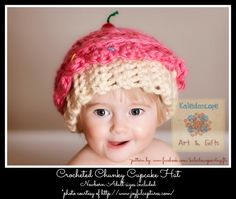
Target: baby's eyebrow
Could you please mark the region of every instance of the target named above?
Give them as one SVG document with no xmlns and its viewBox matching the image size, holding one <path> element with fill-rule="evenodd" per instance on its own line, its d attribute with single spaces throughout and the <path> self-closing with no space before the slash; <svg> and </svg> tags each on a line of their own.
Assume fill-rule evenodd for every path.
<svg viewBox="0 0 236 199">
<path fill-rule="evenodd" d="M 111 103 L 107 102 L 90 102 L 86 104 L 85 107 L 86 108 L 90 108 L 96 106 L 103 106 L 108 107 L 113 106 Z M 139 101 L 135 102 L 127 103 L 127 106 L 133 107 L 137 107 L 137 108 L 141 106 L 149 108 L 153 107 L 151 105 L 145 102 L 140 102 Z"/>
<path fill-rule="evenodd" d="M 135 103 L 131 103 L 131 106 L 142 106 L 146 107 L 151 108 L 151 105 L 147 103 L 139 102 Z"/>
<path fill-rule="evenodd" d="M 93 102 L 89 102 L 91 103 L 87 103 L 85 106 L 86 108 L 90 108 L 94 106 L 107 106 L 109 105 L 105 103 Z"/>
</svg>

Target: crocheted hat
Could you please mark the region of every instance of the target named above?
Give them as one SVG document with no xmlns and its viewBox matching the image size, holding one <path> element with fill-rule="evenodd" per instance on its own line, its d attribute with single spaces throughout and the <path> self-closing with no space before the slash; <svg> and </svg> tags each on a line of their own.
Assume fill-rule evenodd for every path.
<svg viewBox="0 0 236 199">
<path fill-rule="evenodd" d="M 81 106 L 89 102 L 95 94 L 104 94 L 114 89 L 121 88 L 125 89 L 138 88 L 142 88 L 145 92 L 152 93 L 161 96 L 163 102 L 167 107 L 166 120 L 170 118 L 173 114 L 177 98 L 178 89 L 184 89 L 185 85 L 185 78 L 188 73 L 183 60 L 178 57 L 170 50 L 153 37 L 128 28 L 118 28 L 110 23 L 110 17 L 119 13 L 117 11 L 108 17 L 107 23 L 103 25 L 101 29 L 93 32 L 78 40 L 71 48 L 65 57 L 64 61 L 58 71 L 55 80 L 54 97 L 54 103 L 59 111 L 63 114 L 68 128 L 73 132 L 77 131 L 78 116 L 80 112 Z"/>
</svg>

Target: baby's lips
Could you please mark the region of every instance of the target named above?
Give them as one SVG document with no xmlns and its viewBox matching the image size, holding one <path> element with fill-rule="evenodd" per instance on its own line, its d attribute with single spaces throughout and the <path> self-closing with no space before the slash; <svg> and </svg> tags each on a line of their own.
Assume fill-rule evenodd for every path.
<svg viewBox="0 0 236 199">
<path fill-rule="evenodd" d="M 124 144 L 128 142 L 128 140 L 126 141 L 109 141 L 109 144 L 116 146 Z"/>
<path fill-rule="evenodd" d="M 120 145 L 122 142 L 116 142 L 110 141 L 109 144 L 116 146 Z"/>
</svg>

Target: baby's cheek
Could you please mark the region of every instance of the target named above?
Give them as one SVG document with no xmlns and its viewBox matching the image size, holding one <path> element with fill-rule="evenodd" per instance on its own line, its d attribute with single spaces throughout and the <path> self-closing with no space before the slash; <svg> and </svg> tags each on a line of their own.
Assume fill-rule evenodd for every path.
<svg viewBox="0 0 236 199">
<path fill-rule="evenodd" d="M 86 131 L 87 136 L 91 137 L 89 138 L 98 139 L 103 139 L 107 137 L 107 134 L 108 130 L 106 126 L 100 124 L 99 126 L 99 124 L 95 125 L 96 124 L 90 124 L 87 128 L 87 133 Z"/>
<path fill-rule="evenodd" d="M 151 139 L 153 138 L 155 134 L 155 130 L 154 128 L 149 126 L 149 125 L 145 126 L 136 126 L 134 130 L 134 134 L 135 134 L 134 136 L 139 139 L 145 139 L 149 138 Z"/>
</svg>

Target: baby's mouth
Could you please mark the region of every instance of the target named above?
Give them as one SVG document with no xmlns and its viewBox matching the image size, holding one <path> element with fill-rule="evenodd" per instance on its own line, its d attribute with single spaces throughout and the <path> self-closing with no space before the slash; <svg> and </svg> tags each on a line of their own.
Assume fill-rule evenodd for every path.
<svg viewBox="0 0 236 199">
<path fill-rule="evenodd" d="M 127 141 L 108 141 L 108 147 L 113 148 L 120 148 L 128 144 L 130 140 L 125 140 Z"/>
</svg>

